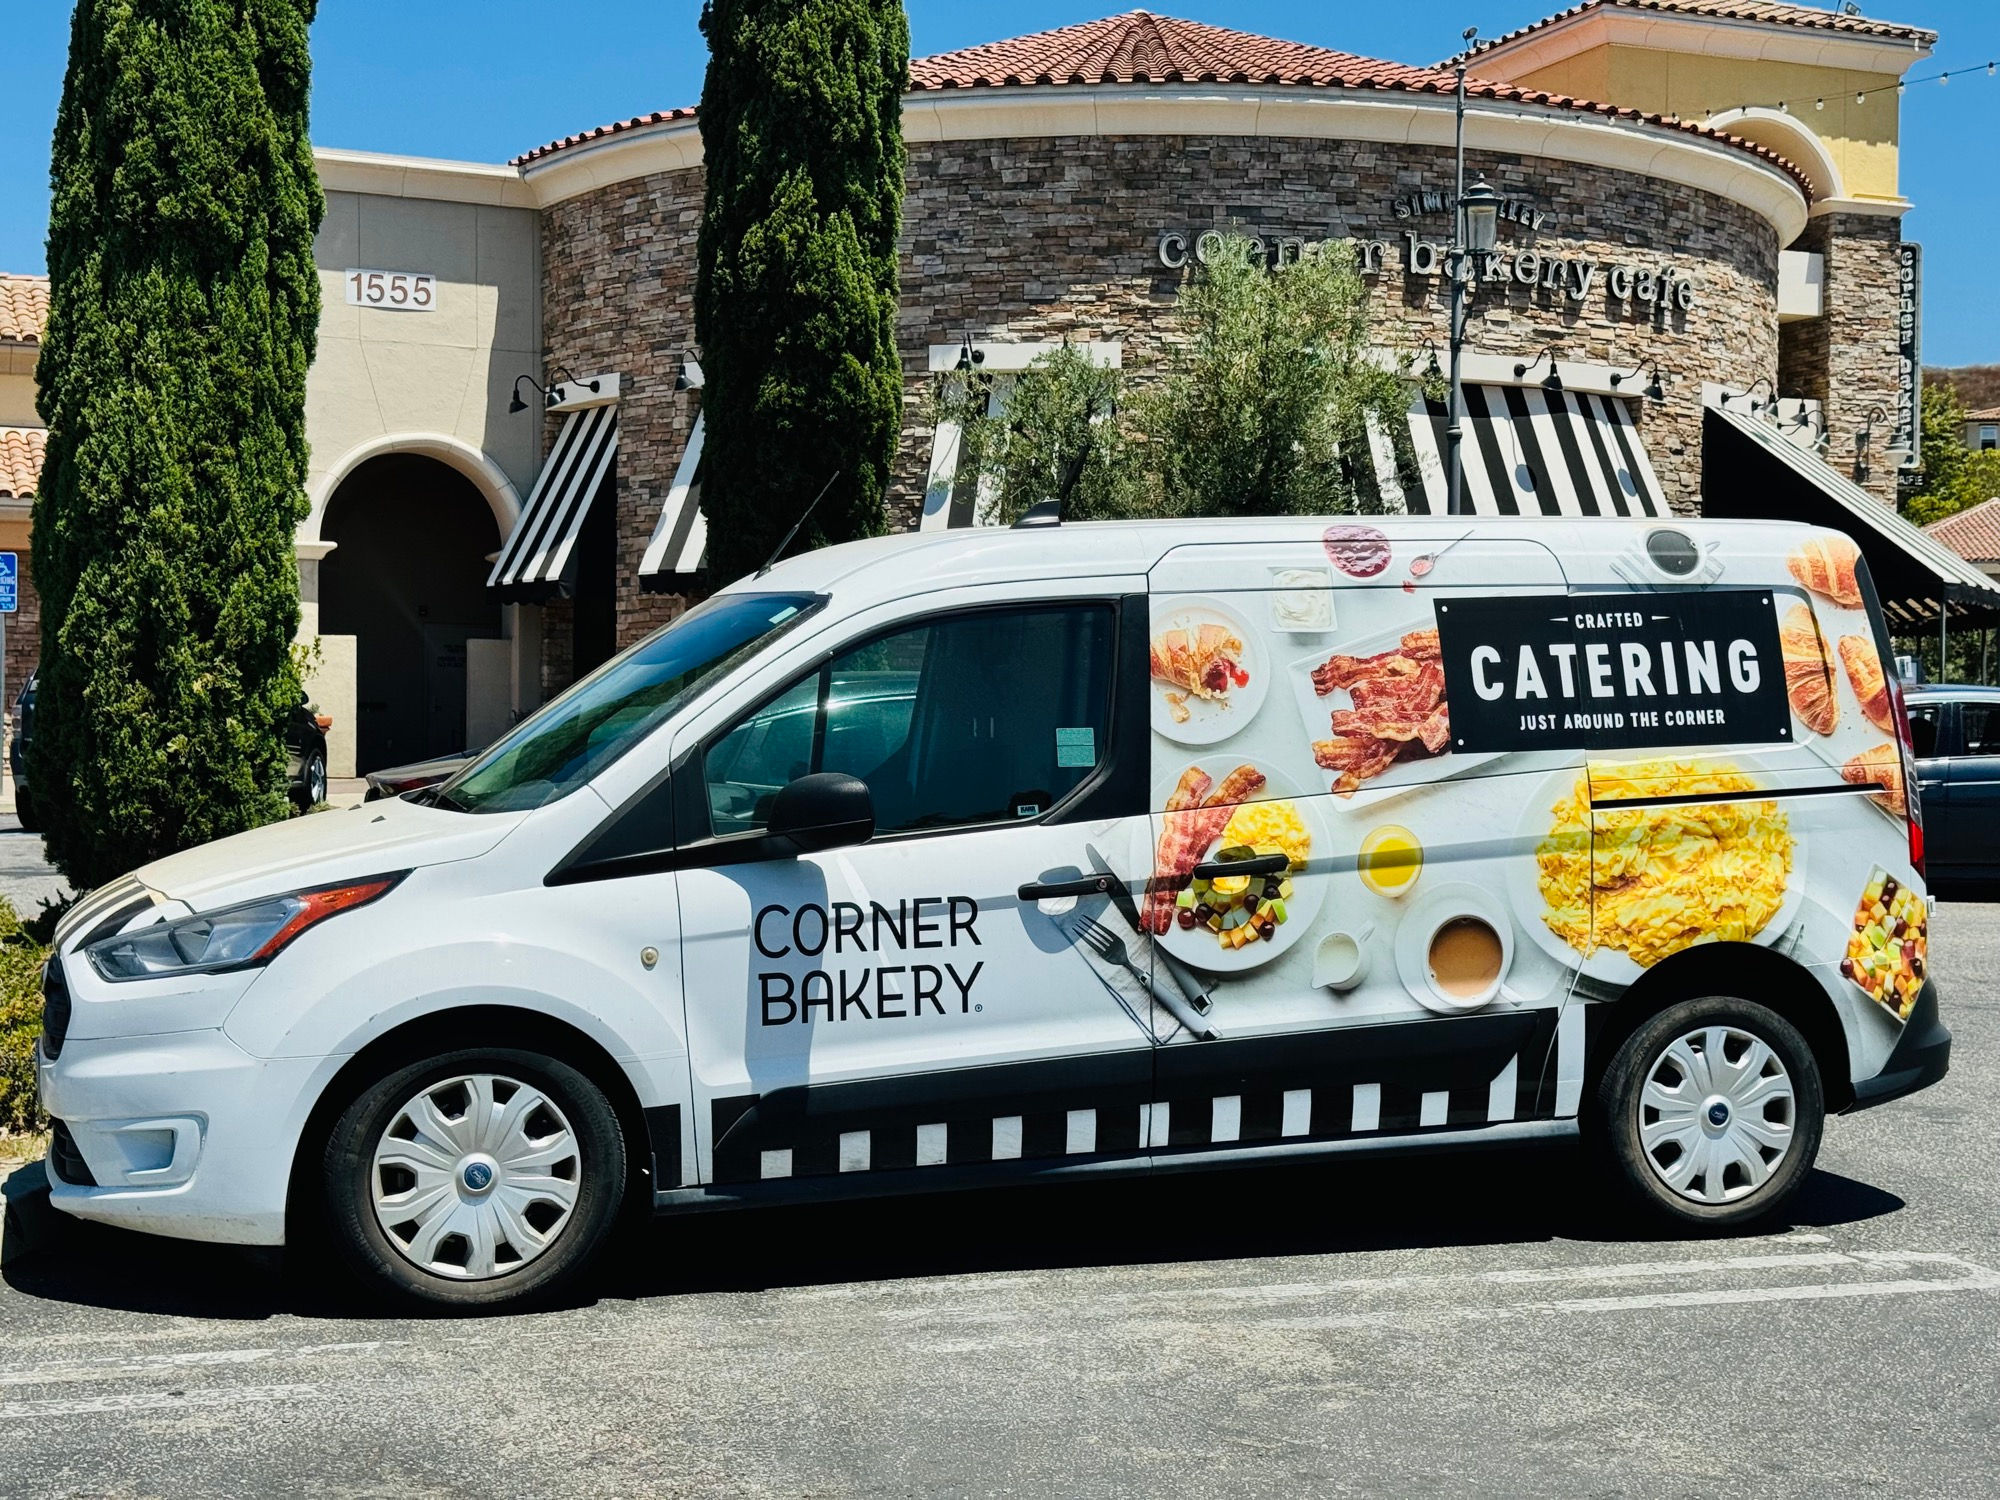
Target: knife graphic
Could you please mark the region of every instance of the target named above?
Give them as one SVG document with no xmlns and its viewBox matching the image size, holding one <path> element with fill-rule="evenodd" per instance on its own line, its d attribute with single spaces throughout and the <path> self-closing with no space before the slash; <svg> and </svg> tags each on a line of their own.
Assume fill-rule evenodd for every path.
<svg viewBox="0 0 2000 1500">
<path fill-rule="evenodd" d="M 1155 940 L 1150 944 L 1155 962 L 1193 1015 L 1206 1019 L 1212 1012 L 1212 1000 L 1196 980 Z M 1085 851 L 1094 871 L 1110 877 L 1109 898 L 1135 935 L 1151 936 L 1141 924 L 1139 909 L 1127 885 L 1095 846 L 1087 843 Z M 1186 1016 L 1178 1016 L 1197 1037 L 1205 1028 L 1191 1024 Z"/>
</svg>

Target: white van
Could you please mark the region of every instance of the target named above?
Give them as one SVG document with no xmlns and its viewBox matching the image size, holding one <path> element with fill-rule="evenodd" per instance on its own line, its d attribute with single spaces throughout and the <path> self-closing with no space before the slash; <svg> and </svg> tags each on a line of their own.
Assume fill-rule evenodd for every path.
<svg viewBox="0 0 2000 1500">
<path fill-rule="evenodd" d="M 905 536 L 822 550 L 733 585 L 571 688 L 442 787 L 269 827 L 163 860 L 87 897 L 65 919 L 48 970 L 39 1088 L 54 1125 L 53 1202 L 75 1216 L 192 1239 L 268 1245 L 325 1238 L 382 1288 L 443 1304 L 496 1304 L 546 1291 L 590 1262 L 629 1202 L 667 1212 L 1076 1175 L 1239 1165 L 1368 1149 L 1484 1145 L 1584 1134 L 1633 1196 L 1674 1219 L 1722 1227 L 1781 1208 L 1813 1163 L 1825 1113 L 1877 1103 L 1942 1077 L 1950 1050 L 1929 973 L 1920 814 L 1881 615 L 1857 549 L 1841 535 L 1770 523 L 1428 519 L 1070 525 Z"/>
</svg>

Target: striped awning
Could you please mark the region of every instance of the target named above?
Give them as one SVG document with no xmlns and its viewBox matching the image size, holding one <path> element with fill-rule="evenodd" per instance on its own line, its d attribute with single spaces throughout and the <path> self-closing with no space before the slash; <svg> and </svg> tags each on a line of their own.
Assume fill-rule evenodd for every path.
<svg viewBox="0 0 2000 1500">
<path fill-rule="evenodd" d="M 511 535 L 502 549 L 486 583 L 509 601 L 540 601 L 556 593 L 567 583 L 575 545 L 590 507 L 612 471 L 618 443 L 617 405 L 603 404 L 568 413 Z"/>
<path fill-rule="evenodd" d="M 707 523 L 701 509 L 701 464 L 705 435 L 704 416 L 697 414 L 662 510 L 642 559 L 639 576 L 642 588 L 651 592 L 677 592 L 686 587 L 685 576 L 699 571 L 705 562 Z"/>
<path fill-rule="evenodd" d="M 1539 386 L 1466 385 L 1461 454 L 1464 493 L 1473 514 L 1495 515 L 1598 516 L 1662 516 L 1670 511 L 1625 400 L 1586 392 L 1549 391 Z M 1370 422 L 1371 457 L 1384 502 L 1391 511 L 1441 515 L 1448 512 L 1447 445 L 1448 407 L 1415 391 L 1406 418 L 1411 451 L 1399 463 L 1398 444 L 1382 425 Z"/>
</svg>

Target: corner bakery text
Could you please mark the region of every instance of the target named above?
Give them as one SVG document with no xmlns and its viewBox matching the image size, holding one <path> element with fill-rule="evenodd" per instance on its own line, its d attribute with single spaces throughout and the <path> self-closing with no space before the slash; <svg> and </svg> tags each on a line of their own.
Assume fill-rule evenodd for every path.
<svg viewBox="0 0 2000 1500">
<path fill-rule="evenodd" d="M 754 914 L 751 933 L 756 952 L 769 961 L 792 960 L 793 968 L 763 970 L 756 975 L 762 1026 L 823 1022 L 914 1019 L 925 1014 L 969 1014 L 976 1008 L 972 990 L 983 969 L 983 960 L 955 961 L 949 957 L 904 963 L 840 962 L 842 955 L 915 957 L 913 950 L 955 950 L 979 947 L 977 902 L 968 896 L 934 896 L 900 900 L 892 908 L 876 902 L 764 906 Z M 830 955 L 835 961 L 830 969 L 814 961 Z"/>
<path fill-rule="evenodd" d="M 1769 591 L 1708 589 L 1671 593 L 1589 595 L 1585 600 L 1518 596 L 1440 602 L 1436 608 L 1450 707 L 1453 751 L 1506 751 L 1526 749 L 1607 749 L 1664 743 L 1695 744 L 1789 740 L 1790 727 L 1773 598 Z"/>
</svg>

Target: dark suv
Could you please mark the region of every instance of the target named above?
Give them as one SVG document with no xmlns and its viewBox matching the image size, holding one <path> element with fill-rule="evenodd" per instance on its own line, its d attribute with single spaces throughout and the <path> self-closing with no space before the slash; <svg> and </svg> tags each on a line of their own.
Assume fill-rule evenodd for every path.
<svg viewBox="0 0 2000 1500">
<path fill-rule="evenodd" d="M 2000 878 L 2000 687 L 1944 684 L 1912 685 L 1905 690 L 1924 818 L 1926 868 L 1933 881 Z"/>
<path fill-rule="evenodd" d="M 299 811 L 306 811 L 326 800 L 328 784 L 326 730 L 332 724 L 331 717 L 317 713 L 309 698 L 302 694 L 299 704 L 291 713 L 285 725 L 288 795 Z M 16 698 L 12 741 L 9 750 L 9 766 L 14 780 L 16 814 L 22 831 L 33 833 L 42 831 L 42 820 L 26 774 L 28 745 L 32 736 L 38 674 L 31 674 Z"/>
</svg>

